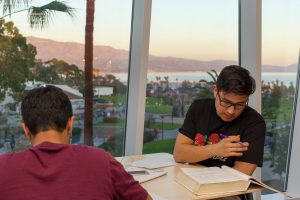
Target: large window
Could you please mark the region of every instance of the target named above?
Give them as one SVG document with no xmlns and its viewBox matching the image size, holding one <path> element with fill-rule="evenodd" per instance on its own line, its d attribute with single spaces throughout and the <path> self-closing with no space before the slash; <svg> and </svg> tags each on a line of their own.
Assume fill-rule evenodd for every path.
<svg viewBox="0 0 300 200">
<path fill-rule="evenodd" d="M 204 0 L 190 0 L 186 1 L 178 0 L 152 0 L 152 8 L 150 38 L 148 67 L 146 97 L 143 153 L 161 152 L 162 151 L 172 153 L 174 145 L 175 139 L 178 133 L 178 128 L 182 125 L 185 114 L 190 104 L 194 99 L 199 98 L 213 97 L 213 79 L 216 75 L 213 69 L 218 73 L 224 66 L 238 63 L 238 0 L 223 1 L 215 0 L 210 1 Z"/>
<path fill-rule="evenodd" d="M 54 13 L 48 26 L 43 29 L 31 29 L 26 20 L 27 12 L 19 12 L 3 18 L 6 22 L 11 21 L 23 36 L 14 35 L 14 37 L 23 37 L 27 39 L 27 48 L 20 53 L 19 57 L 5 58 L 0 57 L 1 74 L 8 73 L 10 84 L 3 81 L 4 77 L 0 76 L 0 152 L 22 149 L 29 145 L 25 139 L 20 128 L 21 119 L 20 112 L 20 101 L 23 95 L 27 90 L 47 84 L 53 84 L 63 89 L 71 100 L 75 117 L 75 124 L 72 139 L 72 143 L 83 144 L 84 114 L 84 50 L 86 7 L 86 1 L 71 1 L 66 4 L 74 9 L 74 19 L 63 13 Z M 93 100 L 93 140 L 94 146 L 101 147 L 116 155 L 123 155 L 126 115 L 127 84 L 132 4 L 132 0 L 95 0 L 94 41 L 93 82 L 94 95 Z M 7 43 L 2 42 L 8 40 L 10 36 L 8 31 L 0 34 L 1 39 L 0 52 L 7 51 L 18 51 Z M 29 6 L 40 6 L 51 2 L 44 0 L 42 1 L 32 1 Z M 5 22 L 1 20 L 0 28 L 8 30 L 9 26 L 4 26 Z M 20 60 L 20 56 L 28 58 Z M 11 59 L 4 64 L 5 59 Z M 15 147 L 10 145 L 15 142 Z M 36 48 L 36 56 L 33 49 Z"/>
<path fill-rule="evenodd" d="M 262 170 L 262 180 L 274 187 L 281 190 L 285 190 L 287 173 L 288 159 L 289 141 L 293 127 L 291 127 L 291 122 L 293 114 L 293 110 L 297 72 L 300 41 L 300 27 L 299 29 L 300 16 L 299 12 L 300 2 L 296 0 L 263 0 L 262 9 L 262 81 L 262 114 L 266 121 L 267 129 L 264 157 L 264 164 Z"/>
</svg>

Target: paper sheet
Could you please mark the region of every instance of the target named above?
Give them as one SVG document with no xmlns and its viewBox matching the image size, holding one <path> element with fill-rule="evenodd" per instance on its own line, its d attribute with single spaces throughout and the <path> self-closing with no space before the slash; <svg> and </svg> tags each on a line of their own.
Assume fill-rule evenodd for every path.
<svg viewBox="0 0 300 200">
<path fill-rule="evenodd" d="M 149 171 L 149 174 L 145 175 L 133 175 L 134 179 L 140 183 L 141 183 L 157 178 L 166 174 L 168 173 L 164 171 L 155 171 L 153 172 Z"/>
<path fill-rule="evenodd" d="M 170 166 L 175 165 L 176 163 L 172 155 L 171 154 L 163 153 L 157 153 L 159 154 L 154 154 L 142 160 L 136 161 L 131 163 L 131 166 L 147 168 L 148 169 L 153 169 Z"/>
<path fill-rule="evenodd" d="M 153 200 L 169 200 L 167 199 L 162 197 L 152 192 L 148 192 L 150 196 L 151 196 Z"/>
</svg>

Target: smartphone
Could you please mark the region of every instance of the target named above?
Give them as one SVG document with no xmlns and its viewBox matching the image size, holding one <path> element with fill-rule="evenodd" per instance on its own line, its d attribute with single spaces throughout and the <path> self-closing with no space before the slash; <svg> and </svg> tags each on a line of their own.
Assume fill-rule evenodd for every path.
<svg viewBox="0 0 300 200">
<path fill-rule="evenodd" d="M 149 172 L 145 170 L 131 170 L 126 172 L 130 173 L 128 174 L 135 175 L 145 175 L 149 174 Z"/>
</svg>

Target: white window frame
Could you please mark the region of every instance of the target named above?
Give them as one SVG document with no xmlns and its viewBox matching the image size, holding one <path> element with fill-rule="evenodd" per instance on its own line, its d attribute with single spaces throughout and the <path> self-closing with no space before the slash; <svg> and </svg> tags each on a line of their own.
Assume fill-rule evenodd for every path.
<svg viewBox="0 0 300 200">
<path fill-rule="evenodd" d="M 125 155 L 131 155 L 142 154 L 144 127 L 145 103 L 146 96 L 147 72 L 149 45 L 151 10 L 152 0 L 133 0 L 133 6 L 132 29 L 130 55 L 129 89 L 128 94 L 127 120 L 125 144 Z M 240 65 L 246 67 L 250 71 L 251 75 L 255 78 L 257 86 L 256 92 L 250 98 L 249 104 L 259 112 L 261 112 L 261 25 L 262 0 L 240 0 L 240 22 L 239 26 L 240 32 L 239 53 Z M 300 174 L 298 169 L 300 169 L 300 159 L 297 159 L 296 153 L 300 151 L 300 144 L 295 141 L 300 141 L 300 123 L 295 123 L 292 145 L 290 152 L 290 162 L 288 171 L 287 192 L 291 195 L 300 198 L 300 191 L 298 187 L 300 184 Z M 300 105 L 297 105 L 296 110 L 295 121 L 300 121 Z M 257 169 L 255 177 L 261 178 L 261 170 Z M 271 199 L 267 195 L 263 195 L 261 199 Z M 259 193 L 254 199 L 260 199 Z M 300 98 L 299 92 L 296 99 Z M 277 196 L 275 199 L 279 199 Z"/>
<path fill-rule="evenodd" d="M 293 127 L 289 143 L 290 146 L 288 158 L 289 160 L 289 164 L 287 170 L 288 174 L 286 182 L 287 189 L 287 193 L 291 196 L 295 198 L 292 199 L 300 199 L 300 192 L 299 188 L 300 182 L 300 161 L 299 157 L 300 145 L 299 140 L 300 142 L 300 123 L 296 123 L 300 121 L 300 102 L 299 104 L 300 94 L 299 90 L 300 82 L 300 70 L 299 72 L 300 64 L 300 51 L 299 53 L 298 67 L 297 76 L 296 92 L 295 94 L 296 96 L 295 101 L 294 118 L 292 123 Z"/>
<path fill-rule="evenodd" d="M 126 125 L 125 148 L 125 155 L 135 155 L 142 154 L 143 143 L 144 127 L 145 107 L 146 95 L 147 75 L 148 61 L 149 47 L 150 25 L 151 12 L 152 0 L 133 0 L 132 22 L 131 39 L 130 49 L 129 74 L 127 108 L 127 121 Z"/>
<path fill-rule="evenodd" d="M 250 106 L 260 113 L 261 113 L 261 51 L 261 4 L 262 6 L 261 0 L 240 0 L 239 13 L 239 35 L 240 39 L 239 44 L 239 61 L 240 65 L 248 69 L 253 77 L 256 81 L 256 92 L 250 96 L 249 103 Z M 257 168 L 255 171 L 254 176 L 259 179 L 261 179 L 261 168 Z M 254 197 L 256 200 L 260 200 L 261 193 L 255 193 Z"/>
</svg>

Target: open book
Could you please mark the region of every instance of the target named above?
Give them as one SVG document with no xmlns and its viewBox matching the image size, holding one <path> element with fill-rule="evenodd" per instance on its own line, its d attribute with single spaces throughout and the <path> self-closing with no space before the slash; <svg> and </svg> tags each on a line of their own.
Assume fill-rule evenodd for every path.
<svg viewBox="0 0 300 200">
<path fill-rule="evenodd" d="M 181 184 L 189 190 L 196 195 L 203 195 L 216 194 L 246 191 L 249 188 L 250 184 L 255 184 L 281 194 L 288 196 L 286 194 L 275 189 L 252 177 L 242 173 L 234 169 L 227 166 L 222 166 L 221 168 L 217 167 L 195 168 L 181 168 L 176 176 L 176 181 Z"/>
</svg>

